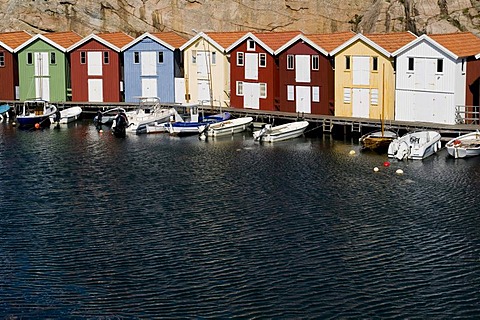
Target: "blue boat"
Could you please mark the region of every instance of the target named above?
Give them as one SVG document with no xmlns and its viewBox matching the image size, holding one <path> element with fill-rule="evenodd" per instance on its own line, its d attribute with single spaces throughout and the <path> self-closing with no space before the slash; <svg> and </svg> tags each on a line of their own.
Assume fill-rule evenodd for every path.
<svg viewBox="0 0 480 320">
<path fill-rule="evenodd" d="M 168 124 L 168 130 L 171 135 L 191 135 L 199 133 L 199 127 L 218 122 L 228 120 L 230 117 L 230 113 L 225 112 L 218 114 L 203 117 L 199 117 L 198 110 L 198 105 L 192 105 L 188 106 L 189 111 L 189 120 L 182 122 L 174 122 Z"/>
<path fill-rule="evenodd" d="M 16 117 L 20 127 L 48 127 L 51 123 L 50 117 L 55 115 L 57 113 L 57 109 L 55 105 L 51 104 L 47 101 L 38 99 L 39 100 L 26 100 L 23 105 L 22 113 Z"/>
</svg>

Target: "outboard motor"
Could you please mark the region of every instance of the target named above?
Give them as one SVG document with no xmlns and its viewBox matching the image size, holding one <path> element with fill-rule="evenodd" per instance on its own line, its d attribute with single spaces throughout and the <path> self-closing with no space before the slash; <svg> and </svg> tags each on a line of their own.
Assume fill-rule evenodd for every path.
<svg viewBox="0 0 480 320">
<path fill-rule="evenodd" d="M 408 144 L 404 142 L 399 144 L 397 152 L 395 153 L 395 157 L 399 160 L 403 160 L 407 158 L 409 156 L 410 150 Z"/>
<path fill-rule="evenodd" d="M 121 112 L 116 116 L 112 125 L 112 132 L 115 137 L 123 138 L 126 137 L 126 129 L 128 126 L 128 120 L 125 114 L 126 113 Z"/>
<path fill-rule="evenodd" d="M 208 139 L 207 132 L 210 125 L 209 123 L 206 124 L 200 127 L 199 134 L 199 139 L 203 140 L 207 140 Z"/>
<path fill-rule="evenodd" d="M 261 141 L 261 139 L 271 128 L 271 124 L 266 124 L 259 132 L 254 138 L 255 141 Z"/>
</svg>

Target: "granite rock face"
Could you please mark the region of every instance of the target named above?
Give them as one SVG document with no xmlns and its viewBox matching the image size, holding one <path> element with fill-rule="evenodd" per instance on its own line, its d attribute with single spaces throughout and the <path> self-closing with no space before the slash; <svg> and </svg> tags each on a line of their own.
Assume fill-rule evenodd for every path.
<svg viewBox="0 0 480 320">
<path fill-rule="evenodd" d="M 0 0 L 2 25 L 0 31 L 26 30 L 35 33 L 72 30 L 84 36 L 94 32 L 123 31 L 135 37 L 145 32 L 175 31 L 185 36 L 190 36 L 201 31 L 277 31 L 300 30 L 306 33 L 318 33 L 350 30 L 368 33 L 374 32 L 411 31 L 415 33 L 442 33 L 460 31 L 471 31 L 476 34 L 480 34 L 480 1 L 476 0 L 345 0 L 341 1 L 323 0 L 127 0 L 63 0 L 59 1 L 43 0 Z"/>
</svg>

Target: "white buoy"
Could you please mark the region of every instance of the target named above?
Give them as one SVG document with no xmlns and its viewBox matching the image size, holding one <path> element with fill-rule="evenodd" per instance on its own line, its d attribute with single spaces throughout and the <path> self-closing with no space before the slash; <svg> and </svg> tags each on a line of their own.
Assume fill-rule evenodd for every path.
<svg viewBox="0 0 480 320">
<path fill-rule="evenodd" d="M 396 172 L 398 174 L 402 174 L 405 172 L 401 169 L 397 169 Z"/>
<path fill-rule="evenodd" d="M 379 168 L 378 167 L 374 167 L 373 170 L 374 172 L 378 172 L 379 170 Z"/>
<path fill-rule="evenodd" d="M 350 155 L 354 155 L 355 153 L 354 149 L 353 151 L 352 149 L 349 153 Z"/>
</svg>

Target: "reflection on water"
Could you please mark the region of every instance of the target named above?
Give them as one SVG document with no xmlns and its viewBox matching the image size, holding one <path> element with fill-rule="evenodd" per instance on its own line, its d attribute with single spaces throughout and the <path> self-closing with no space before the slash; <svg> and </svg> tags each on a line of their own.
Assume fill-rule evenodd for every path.
<svg viewBox="0 0 480 320">
<path fill-rule="evenodd" d="M 361 151 L 355 139 L 336 140 L 328 136 L 303 138 L 272 144 L 254 143 L 249 133 L 200 142 L 197 137 L 175 138 L 163 134 L 138 136 L 116 139 L 107 131 L 100 133 L 88 122 L 80 123 L 38 131 L 23 131 L 5 124 L 0 125 L 0 203 L 2 215 L 0 222 L 0 315 L 19 318 L 96 318 L 100 317 L 119 318 L 334 318 L 475 318 L 480 312 L 480 280 L 479 260 L 480 219 L 478 214 L 480 170 L 479 159 L 449 159 L 445 150 L 423 161 L 393 162 L 389 168 L 382 166 L 387 156 Z M 405 172 L 402 176 L 394 172 L 399 168 Z"/>
</svg>

